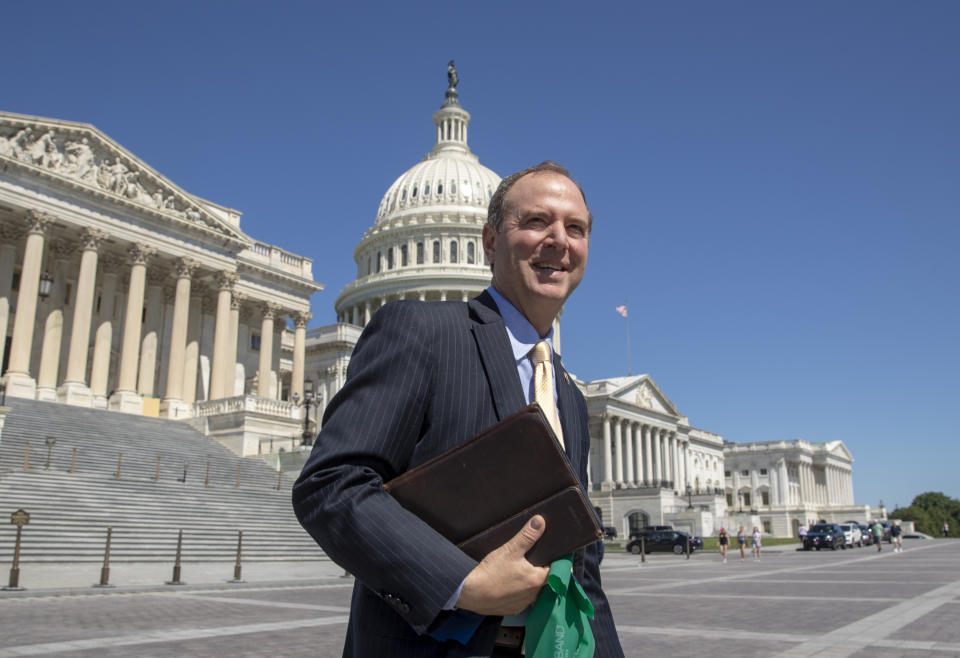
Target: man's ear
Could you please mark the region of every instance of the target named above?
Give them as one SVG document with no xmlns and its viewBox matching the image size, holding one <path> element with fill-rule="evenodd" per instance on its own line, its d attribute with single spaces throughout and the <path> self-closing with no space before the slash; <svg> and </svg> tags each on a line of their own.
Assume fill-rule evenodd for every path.
<svg viewBox="0 0 960 658">
<path fill-rule="evenodd" d="M 482 231 L 482 241 L 483 247 L 487 260 L 492 268 L 494 263 L 496 234 L 490 224 L 484 224 Z"/>
</svg>

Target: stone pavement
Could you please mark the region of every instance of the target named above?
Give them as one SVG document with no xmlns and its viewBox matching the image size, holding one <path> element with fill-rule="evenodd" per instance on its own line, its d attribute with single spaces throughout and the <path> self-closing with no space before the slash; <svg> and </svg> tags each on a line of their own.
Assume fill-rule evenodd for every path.
<svg viewBox="0 0 960 658">
<path fill-rule="evenodd" d="M 906 542 L 905 553 L 894 555 L 887 544 L 880 554 L 871 547 L 833 552 L 802 552 L 786 549 L 764 554 L 762 561 L 732 559 L 723 565 L 716 553 L 698 553 L 689 560 L 671 555 L 655 555 L 642 564 L 637 556 L 608 550 L 602 573 L 627 656 L 867 656 L 874 658 L 897 656 L 960 656 L 960 540 L 919 540 Z M 24 592 L 0 592 L 0 657 L 38 655 L 103 656 L 340 656 L 352 583 L 334 563 L 322 562 L 244 564 L 245 584 L 225 584 L 232 575 L 231 563 L 183 564 L 184 587 L 157 585 L 170 577 L 170 565 L 114 565 L 110 580 L 121 586 L 106 590 L 88 587 L 99 577 L 99 568 L 79 574 L 63 567 L 24 565 L 20 577 Z"/>
</svg>

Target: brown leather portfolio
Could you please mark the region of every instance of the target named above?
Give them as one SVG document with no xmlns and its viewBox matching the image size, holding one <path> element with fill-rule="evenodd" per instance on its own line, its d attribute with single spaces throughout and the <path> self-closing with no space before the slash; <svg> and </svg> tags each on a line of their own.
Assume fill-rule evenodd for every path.
<svg viewBox="0 0 960 658">
<path fill-rule="evenodd" d="M 543 515 L 546 527 L 544 534 L 526 556 L 531 563 L 542 566 L 602 537 L 596 515 L 581 488 L 540 407 L 532 404 L 499 422 L 473 438 L 389 481 L 384 486 L 400 503 L 478 561 L 514 536 L 534 514 Z"/>
</svg>

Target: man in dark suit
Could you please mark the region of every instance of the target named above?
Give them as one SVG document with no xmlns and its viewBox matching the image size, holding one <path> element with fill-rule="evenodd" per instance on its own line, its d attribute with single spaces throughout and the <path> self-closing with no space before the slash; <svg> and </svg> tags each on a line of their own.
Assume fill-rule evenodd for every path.
<svg viewBox="0 0 960 658">
<path fill-rule="evenodd" d="M 292 494 L 298 519 L 332 559 L 356 576 L 344 656 L 479 656 L 522 655 L 523 648 L 497 647 L 504 617 L 521 613 L 535 601 L 549 569 L 532 565 L 523 557 L 544 531 L 544 519 L 535 515 L 519 534 L 478 563 L 402 507 L 382 487 L 383 483 L 464 441 L 531 402 L 533 369 L 528 353 L 535 342 L 552 344 L 552 322 L 585 273 L 592 220 L 581 189 L 558 164 L 545 163 L 505 178 L 492 199 L 483 233 L 484 248 L 493 272 L 493 286 L 471 302 L 429 303 L 406 301 L 385 305 L 368 324 L 352 356 L 346 384 L 328 406 L 321 432 Z M 586 403 L 553 352 L 553 393 L 568 459 L 584 488 L 589 444 Z M 599 547 L 595 543 L 575 554 L 574 573 L 595 606 L 596 657 L 623 656 L 608 604 L 600 586 Z"/>
</svg>

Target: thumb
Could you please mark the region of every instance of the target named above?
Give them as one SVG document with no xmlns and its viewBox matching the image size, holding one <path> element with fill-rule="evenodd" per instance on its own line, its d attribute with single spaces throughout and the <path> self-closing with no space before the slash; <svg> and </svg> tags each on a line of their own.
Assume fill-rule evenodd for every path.
<svg viewBox="0 0 960 658">
<path fill-rule="evenodd" d="M 541 537 L 545 529 L 545 522 L 543 517 L 539 514 L 533 516 L 523 527 L 507 544 L 510 548 L 511 552 L 521 555 L 525 555 Z"/>
</svg>

